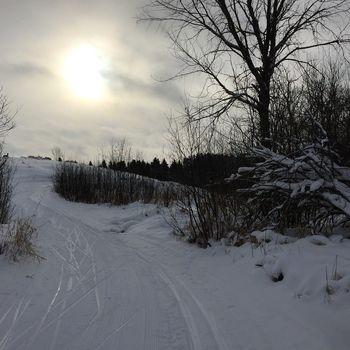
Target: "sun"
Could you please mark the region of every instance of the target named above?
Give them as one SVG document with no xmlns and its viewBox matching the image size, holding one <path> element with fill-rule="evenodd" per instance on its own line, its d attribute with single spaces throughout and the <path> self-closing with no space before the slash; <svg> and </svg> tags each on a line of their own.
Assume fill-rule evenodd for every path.
<svg viewBox="0 0 350 350">
<path fill-rule="evenodd" d="M 78 96 L 84 99 L 94 100 L 101 99 L 105 93 L 105 82 L 103 76 L 103 72 L 105 68 L 105 60 L 102 54 L 95 47 L 87 45 L 82 45 L 71 50 L 67 55 L 64 62 L 63 74 L 65 79 L 69 84 L 77 96 Z"/>
</svg>

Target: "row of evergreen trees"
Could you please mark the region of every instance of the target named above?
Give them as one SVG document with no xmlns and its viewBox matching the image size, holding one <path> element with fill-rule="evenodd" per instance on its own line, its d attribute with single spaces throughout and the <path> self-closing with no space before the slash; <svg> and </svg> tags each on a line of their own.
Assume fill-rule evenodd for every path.
<svg viewBox="0 0 350 350">
<path fill-rule="evenodd" d="M 186 158 L 182 161 L 172 161 L 170 167 L 164 158 L 162 161 L 155 157 L 152 162 L 147 162 L 143 160 L 133 160 L 129 162 L 122 161 L 116 162 L 109 161 L 108 163 L 104 159 L 99 165 L 99 167 L 112 169 L 118 171 L 124 171 L 164 181 L 170 181 L 203 187 L 209 184 L 214 184 L 221 181 L 237 171 L 238 167 L 250 165 L 250 161 L 247 157 L 241 156 L 236 156 L 220 154 L 200 154 Z"/>
</svg>

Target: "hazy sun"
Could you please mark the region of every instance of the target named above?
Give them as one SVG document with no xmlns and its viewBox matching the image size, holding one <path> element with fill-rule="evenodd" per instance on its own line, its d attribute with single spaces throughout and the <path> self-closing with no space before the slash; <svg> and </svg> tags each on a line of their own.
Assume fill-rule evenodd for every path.
<svg viewBox="0 0 350 350">
<path fill-rule="evenodd" d="M 105 64 L 104 59 L 100 52 L 92 46 L 84 45 L 75 48 L 70 51 L 67 56 L 64 63 L 64 76 L 66 80 L 70 85 L 76 94 L 82 98 L 87 99 L 98 99 L 104 96 L 105 91 L 104 80 L 102 73 L 105 68 Z"/>
</svg>

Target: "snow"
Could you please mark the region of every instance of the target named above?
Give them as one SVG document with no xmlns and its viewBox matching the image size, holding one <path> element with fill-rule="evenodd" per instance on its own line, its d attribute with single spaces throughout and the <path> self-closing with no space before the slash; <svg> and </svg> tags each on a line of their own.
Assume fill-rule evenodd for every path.
<svg viewBox="0 0 350 350">
<path fill-rule="evenodd" d="M 257 242 L 261 243 L 262 242 L 273 242 L 276 244 L 286 244 L 294 242 L 298 239 L 297 238 L 279 234 L 270 229 L 265 229 L 267 230 L 259 231 L 255 231 L 251 233 L 251 237 L 252 236 L 256 238 Z"/>
<path fill-rule="evenodd" d="M 310 185 L 310 192 L 315 192 L 319 190 L 322 186 L 324 186 L 325 181 L 322 179 L 318 179 L 320 180 L 313 181 Z"/>
<path fill-rule="evenodd" d="M 253 233 L 260 245 L 246 244 L 240 247 L 225 246 L 222 242 L 212 242 L 212 248 L 200 249 L 175 237 L 165 219 L 166 211 L 153 205 L 135 203 L 122 207 L 67 202 L 51 191 L 50 179 L 54 162 L 42 160 L 17 159 L 17 166 L 15 195 L 16 213 L 22 216 L 32 216 L 38 231 L 36 244 L 40 254 L 47 259 L 41 262 L 28 258 L 12 264 L 0 255 L 0 350 L 127 349 L 163 350 L 167 349 L 224 350 L 234 349 L 251 350 L 304 349 L 311 350 L 350 349 L 349 321 L 350 311 L 350 241 L 339 236 L 328 237 L 314 236 L 297 240 L 284 238 L 272 231 Z M 282 276 L 283 280 L 272 282 Z"/>
</svg>

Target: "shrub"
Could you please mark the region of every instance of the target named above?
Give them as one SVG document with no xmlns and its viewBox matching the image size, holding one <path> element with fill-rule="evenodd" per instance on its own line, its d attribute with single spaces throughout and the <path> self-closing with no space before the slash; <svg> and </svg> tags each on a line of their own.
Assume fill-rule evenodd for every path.
<svg viewBox="0 0 350 350">
<path fill-rule="evenodd" d="M 129 173 L 107 169 L 100 167 L 88 166 L 81 164 L 65 163 L 61 163 L 56 166 L 53 176 L 53 182 L 54 190 L 63 197 L 68 200 L 77 202 L 94 203 L 110 203 L 116 205 L 124 205 L 132 202 L 139 201 L 146 203 L 153 203 L 168 206 L 179 197 L 179 185 L 167 182 L 163 182 L 156 180 Z"/>
<path fill-rule="evenodd" d="M 13 190 L 12 183 L 13 172 L 13 168 L 10 161 L 7 157 L 2 157 L 2 153 L 0 149 L 0 224 L 4 224 L 8 223 L 12 213 L 12 204 L 11 202 Z"/>
<path fill-rule="evenodd" d="M 195 243 L 204 248 L 210 245 L 209 241 L 214 240 L 218 241 L 224 238 L 230 238 L 230 243 L 240 245 L 247 238 L 249 233 L 248 228 L 251 226 L 249 222 L 250 214 L 249 209 L 234 193 L 230 185 L 226 184 L 220 184 L 204 189 L 192 186 L 183 186 L 182 195 L 177 202 L 178 211 L 186 215 L 186 224 L 184 225 L 176 214 L 176 211 L 172 213 L 171 225 L 176 233 L 188 237 L 189 242 Z"/>
</svg>

